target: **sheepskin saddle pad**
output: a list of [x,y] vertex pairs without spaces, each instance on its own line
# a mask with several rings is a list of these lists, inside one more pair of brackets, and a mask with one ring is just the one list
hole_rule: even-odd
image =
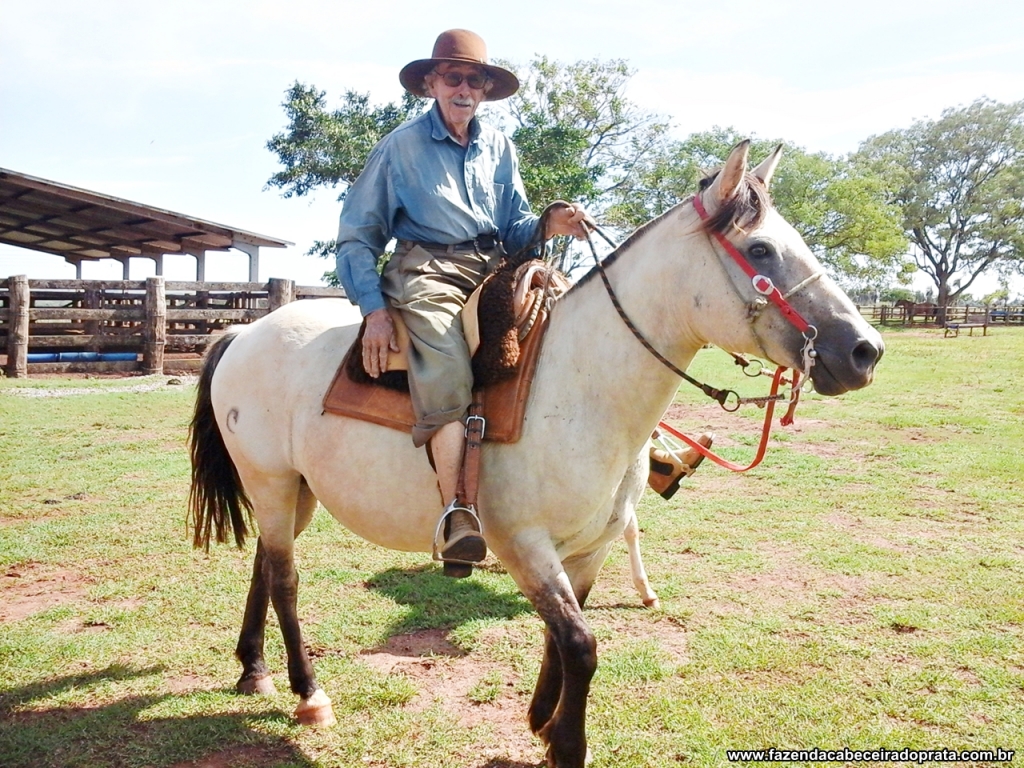
[[[497,442],[516,442],[521,435],[525,409],[547,320],[547,299],[563,294],[569,288],[566,278],[537,259],[517,264],[506,257],[469,298],[462,312],[463,327],[471,353],[475,387],[483,391],[484,415],[487,420],[485,439]],[[323,401],[325,412],[364,420],[410,433],[415,421],[408,389],[407,368],[409,337],[398,311],[391,310],[400,351],[390,353],[387,372],[373,380],[363,368],[361,346],[365,323],[345,356]]]

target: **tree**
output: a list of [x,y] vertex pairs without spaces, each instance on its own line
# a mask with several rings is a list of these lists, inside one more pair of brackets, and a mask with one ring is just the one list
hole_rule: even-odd
[[1005,105],[983,98],[964,108],[945,110],[937,121],[920,120],[907,129],[896,130],[868,139],[858,152],[857,160],[886,180],[891,200],[901,209],[903,228],[914,246],[912,255],[916,263],[935,283],[939,307],[946,307],[964,294],[979,276],[990,270],[1024,272],[1024,101]]
[[407,120],[421,113],[426,108],[426,100],[405,93],[401,104],[390,103],[379,107],[370,107],[369,94],[346,91],[341,107],[333,111],[326,110],[326,93],[297,82],[288,89],[284,107],[288,120],[287,130],[276,134],[267,142],[267,148],[277,156],[284,168],[269,179],[267,185],[281,189],[283,197],[302,196],[319,187],[341,187],[339,200],[343,199],[347,189],[359,175],[371,150],[380,139]]
[[[812,154],[786,141],[752,139],[751,154],[756,158],[767,156],[780,142],[785,145],[784,157],[772,181],[771,195],[781,214],[798,230],[805,241],[837,278],[848,285],[861,284],[881,285],[890,278],[905,279],[906,267],[903,258],[906,240],[900,229],[898,209],[886,202],[884,182],[844,158],[834,158],[824,153]],[[734,128],[717,128],[669,145],[664,152],[648,154],[634,183],[621,186],[607,215],[621,227],[633,228],[666,210],[696,192],[700,178],[723,164],[731,148],[744,138]]]
[[[519,151],[521,172],[529,199],[538,210],[558,198],[583,202],[591,214],[601,219],[613,203],[617,189],[630,185],[649,156],[663,150],[669,125],[666,119],[641,109],[625,96],[625,89],[634,73],[624,60],[587,60],[564,64],[539,55],[525,67],[505,60],[498,63],[516,73],[521,83],[520,90],[503,104],[503,111],[495,110],[490,114],[510,134]],[[560,238],[554,247],[560,253],[559,268],[568,273],[591,257],[589,252],[570,238]]]
[[[267,148],[277,156],[284,168],[269,179],[266,186],[280,188],[284,197],[303,196],[321,187],[340,188],[338,199],[343,200],[349,187],[359,175],[371,150],[380,139],[407,120],[421,113],[426,107],[427,101],[406,93],[401,103],[371,107],[369,94],[348,91],[344,94],[341,107],[330,112],[326,107],[326,93],[296,81],[288,90],[282,105],[288,118],[288,127],[267,141]],[[307,253],[325,258],[334,257],[336,240],[315,240]],[[332,269],[324,274],[325,281],[332,285],[337,285],[337,277]]]
[[[638,108],[625,95],[626,85],[635,72],[622,60],[589,60],[566,64],[538,55],[524,68],[512,62],[502,61],[501,65],[517,73],[521,82],[520,90],[506,101],[505,107],[513,122],[512,138],[520,150],[524,179],[530,199],[543,206],[557,198],[580,200],[596,210],[608,204],[608,193],[631,180],[643,159],[663,142],[668,130],[667,120]],[[560,185],[547,187],[526,182],[533,168],[545,168]],[[534,136],[566,141],[554,164],[546,142],[534,140]]]

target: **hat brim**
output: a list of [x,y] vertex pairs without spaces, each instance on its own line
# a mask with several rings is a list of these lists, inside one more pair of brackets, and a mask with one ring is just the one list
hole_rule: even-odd
[[484,101],[497,101],[513,95],[519,88],[518,78],[511,72],[499,67],[465,59],[447,58],[420,59],[409,63],[400,71],[399,80],[406,90],[416,96],[427,98],[431,97],[426,88],[424,78],[437,64],[446,62],[456,64],[470,64],[483,68],[492,81],[492,87],[484,96]]

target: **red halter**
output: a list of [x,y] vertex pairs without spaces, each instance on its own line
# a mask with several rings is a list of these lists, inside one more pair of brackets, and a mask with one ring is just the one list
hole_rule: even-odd
[[[723,234],[714,230],[711,234],[751,280],[754,290],[766,297],[778,307],[786,319],[803,334],[807,333],[812,327],[788,302],[769,277],[759,274],[749,262]],[[694,195],[693,200],[693,205],[701,219],[706,221],[709,217],[698,195]]]
[[[817,329],[808,323],[786,299],[770,278],[757,272],[751,264],[723,234],[712,230],[712,235],[749,278],[755,291],[775,304],[783,315],[805,338],[803,353],[805,369],[803,373],[808,374],[814,358],[813,341],[817,334]],[[776,396],[786,367],[780,366],[774,374],[770,396],[765,406],[765,418],[756,455],[748,466],[741,466],[722,458],[663,421],[659,421],[659,429],[663,429],[724,468],[737,472],[745,472],[760,464],[765,454],[773,416]],[[794,369],[792,376],[792,393],[788,410],[779,422],[784,426],[791,426],[799,394],[801,372]],[[698,195],[693,196],[693,205],[701,219],[706,221],[709,216]],[[805,285],[806,281],[797,286],[796,290]]]

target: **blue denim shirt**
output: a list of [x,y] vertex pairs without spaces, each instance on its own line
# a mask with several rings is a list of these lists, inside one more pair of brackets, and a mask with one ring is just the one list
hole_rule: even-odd
[[391,238],[433,243],[452,244],[474,239],[479,235],[497,233],[509,254],[524,248],[535,234],[538,218],[531,213],[519,172],[516,150],[509,137],[474,118],[470,125],[470,143],[464,148],[450,136],[436,103],[427,113],[407,122],[383,138],[372,151],[361,174],[348,191],[340,217],[337,253],[337,275],[350,300],[359,306],[364,316],[385,306],[375,263]]

